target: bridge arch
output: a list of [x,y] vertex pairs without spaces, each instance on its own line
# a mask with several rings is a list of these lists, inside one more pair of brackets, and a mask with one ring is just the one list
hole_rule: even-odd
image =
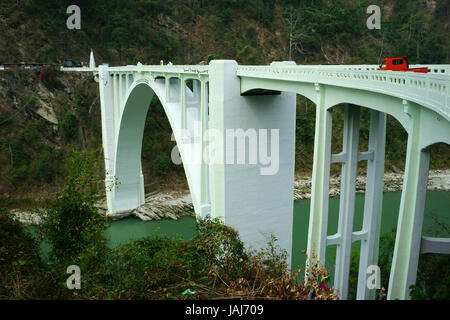
[[403,100],[394,96],[386,95],[364,90],[340,87],[332,86],[326,86],[325,101],[325,108],[328,110],[337,105],[350,104],[389,114],[397,120],[407,132],[409,132],[410,122],[410,118],[404,110]]
[[[142,144],[146,117],[149,110],[151,100],[155,97],[160,101],[171,127],[183,164],[186,177],[194,206],[197,213],[197,195],[200,188],[198,179],[192,179],[192,168],[195,164],[190,164],[192,154],[188,148],[183,148],[183,138],[180,130],[181,108],[181,100],[168,99],[166,95],[165,81],[146,76],[137,78],[128,89],[124,99],[119,121],[117,126],[113,176],[115,181],[111,187],[115,214],[126,212],[134,209],[145,203],[144,187],[144,180],[141,165]],[[173,91],[171,97],[175,96],[176,91],[180,92],[180,87],[174,87],[175,81],[169,89]],[[185,88],[186,92],[192,93],[189,88]]]
[[[404,112],[403,99],[397,97],[368,90],[364,90],[330,85],[319,85],[325,93],[324,107],[328,110],[337,105],[347,103],[364,107],[389,114],[402,124],[402,125],[408,133],[410,117]],[[245,78],[241,80],[241,94],[245,94],[257,90],[273,90],[281,92],[286,92],[295,93],[310,100],[317,105],[318,101],[318,93],[316,90],[317,86],[313,83],[266,79],[261,79]]]

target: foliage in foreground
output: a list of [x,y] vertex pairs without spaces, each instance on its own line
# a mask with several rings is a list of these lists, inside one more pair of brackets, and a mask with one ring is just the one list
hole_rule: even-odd
[[39,255],[39,249],[38,244],[32,236],[28,233],[20,222],[14,221],[8,213],[6,209],[2,208],[0,203],[0,299],[29,299],[39,297],[48,297],[52,295],[48,286],[51,280],[50,274],[44,264]]
[[[410,287],[410,295],[412,300],[450,300],[450,272],[448,268],[450,264],[450,255],[427,253],[425,254],[420,254],[416,282],[416,284]],[[377,301],[386,299],[386,294],[389,284],[390,273],[393,255],[393,250],[395,246],[396,232],[394,228],[391,232],[387,232],[381,235],[379,253],[378,263],[381,273],[381,286],[382,290],[377,290],[376,297]],[[350,270],[350,281],[348,299],[356,299],[359,264],[359,249],[352,251]]]
[[[274,238],[270,243],[269,249],[256,252],[247,252],[235,231],[216,220],[207,219],[200,221],[197,234],[192,240],[174,239],[153,236],[110,249],[105,246],[101,242],[97,245],[93,243],[73,257],[54,255],[48,260],[39,256],[39,248],[36,241],[25,231],[20,223],[12,220],[9,214],[4,213],[0,216],[1,227],[0,240],[5,241],[10,236],[10,243],[0,251],[1,266],[0,271],[0,299],[40,299],[44,298],[75,299],[196,299],[236,298],[243,299],[304,299],[312,289],[318,276],[327,272],[323,269],[316,268],[310,282],[299,284],[295,273],[289,274],[285,261],[286,257],[275,244]],[[66,267],[72,264],[80,265],[81,272],[81,290],[66,290]],[[318,299],[337,299],[336,295],[324,292]],[[181,293],[188,288],[196,294],[188,296]]]
[[[325,275],[327,270],[316,268],[310,281],[299,285],[295,273],[289,273],[286,261],[287,255],[276,244],[276,237],[270,239],[267,249],[251,252],[246,250],[236,231],[217,220],[207,218],[198,222],[196,235],[190,240],[153,236],[109,249],[103,236],[107,221],[98,212],[94,205],[96,198],[96,183],[98,175],[94,153],[74,152],[67,165],[66,188],[56,198],[43,215],[43,222],[39,227],[39,240],[46,242],[50,250],[48,257],[41,255],[38,243],[27,233],[19,222],[13,220],[5,210],[0,219],[0,242],[8,244],[0,250],[0,297],[16,299],[47,298],[80,299],[169,299],[200,298],[205,299],[231,297],[245,299],[265,298],[270,299],[305,299],[313,288],[319,275]],[[77,290],[67,290],[66,282],[68,278],[67,266],[79,265],[81,273],[81,288]],[[318,299],[333,299],[337,297],[330,292],[318,293]],[[27,283],[17,291],[11,277],[16,276],[19,282]],[[182,295],[186,289],[194,290],[195,295]]]
[[[103,235],[107,220],[101,217],[94,206],[96,181],[95,154],[74,153],[67,169],[67,188],[52,202],[45,215],[38,234],[49,243],[50,251],[48,258],[40,254],[39,244],[20,222],[14,221],[8,211],[0,208],[0,299],[40,299],[47,298],[70,299],[212,299],[228,298],[249,299],[306,299],[316,286],[318,278],[328,275],[328,270],[311,263],[308,270],[309,277],[303,282],[299,282],[298,272],[289,272],[286,262],[287,255],[277,244],[277,239],[272,236],[265,249],[255,251],[246,250],[236,231],[217,220],[207,218],[198,222],[196,235],[190,240],[152,236],[109,249]],[[411,294],[413,298],[448,298],[448,256],[439,256],[440,261],[426,260],[430,263],[419,265],[418,285]],[[381,238],[379,264],[384,273],[389,274],[393,235],[385,235]],[[68,265],[79,265],[81,272],[81,290],[70,290],[66,288],[67,272]],[[328,292],[318,292],[316,299],[338,299],[332,287]],[[186,289],[194,290],[194,295],[183,295]],[[389,279],[382,275],[382,279]]]
[[[215,299],[227,298],[250,299],[304,299],[312,289],[315,281],[305,284],[299,284],[295,275],[288,272],[284,254],[279,251],[271,251],[247,252],[238,237],[237,232],[217,221],[208,218],[199,222],[197,232],[193,240],[173,239],[153,236],[118,247],[101,251],[103,255],[85,255],[81,261],[81,270],[88,270],[83,273],[81,289],[72,294],[84,299]],[[337,298],[332,294],[324,293],[318,299]],[[319,274],[323,275],[325,270],[316,268],[315,280]],[[188,288],[194,295],[182,295]],[[277,247],[272,242],[271,247]]]
[[[316,283],[317,278],[328,274],[327,270],[313,265],[310,271],[311,276],[306,283],[298,283],[298,272],[289,273],[285,263],[286,255],[276,244],[276,239],[272,238],[264,250],[250,252],[245,249],[236,231],[215,220],[207,219],[199,221],[196,234],[192,240],[151,236],[144,239],[113,248],[108,248],[103,242],[91,243],[76,255],[58,259],[47,260],[39,255],[39,245],[20,223],[12,220],[11,216],[4,210],[0,213],[0,241],[5,245],[0,248],[0,299],[40,299],[44,298],[75,299],[213,299],[235,298],[240,299],[304,299],[311,291]],[[448,256],[422,255],[420,260],[417,286],[413,287],[411,293],[412,299],[448,299]],[[71,264],[78,264],[81,270],[81,290],[67,290],[66,285],[66,267]],[[382,286],[387,287],[391,253],[382,249],[379,262],[383,272]],[[381,248],[389,246],[394,234],[384,234],[381,239]],[[330,292],[321,294],[315,299],[337,299],[336,295]],[[192,295],[181,294],[188,288],[196,293]]]
[[88,153],[78,152],[74,151],[66,166],[66,188],[60,193],[56,197],[49,207],[43,215],[43,222],[40,226],[39,234],[40,232],[41,241],[46,240],[51,246],[50,259],[55,262],[61,262],[67,259],[72,261],[90,247],[94,245],[97,247],[104,246],[105,242],[102,233],[105,227],[106,219],[100,216],[94,204],[98,198],[96,194],[96,184],[99,179],[99,174],[98,163],[95,152]]

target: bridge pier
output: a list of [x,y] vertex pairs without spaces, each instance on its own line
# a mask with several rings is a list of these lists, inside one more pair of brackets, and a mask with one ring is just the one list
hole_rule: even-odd
[[379,241],[382,213],[383,185],[385,154],[386,130],[386,114],[375,110],[371,110],[370,127],[367,166],[365,195],[363,224],[361,232],[358,233],[365,237],[361,242],[357,294],[357,299],[362,300],[373,299],[375,296],[375,289],[370,290],[367,286],[367,270],[370,265],[377,265],[378,261]]
[[394,252],[391,269],[388,294],[387,299],[410,299],[409,287],[415,283],[420,252],[420,246],[422,235],[422,231],[428,176],[430,155],[428,151],[423,149],[421,144],[423,136],[427,134],[422,130],[421,119],[421,110],[414,105],[409,104],[404,100],[405,110],[411,117],[411,125],[408,140],[404,179],[399,214]]
[[353,227],[355,203],[356,183],[359,153],[358,154],[359,138],[360,108],[356,106],[346,104],[345,107],[344,124],[343,141],[343,149],[340,154],[332,156],[331,162],[341,162],[342,164],[339,213],[338,230],[336,235],[327,238],[328,243],[332,242],[337,244],[336,253],[336,264],[334,280],[334,287],[340,291],[340,299],[347,299],[350,266],[350,262],[353,238]]
[[[351,251],[353,242],[361,241],[357,299],[368,299],[375,292],[369,290],[366,285],[368,265],[377,264],[378,254],[378,243],[381,219],[382,192],[384,169],[386,114],[375,110],[371,110],[371,119],[369,143],[369,150],[365,152],[358,152],[359,136],[360,106],[345,105],[343,148],[342,153],[331,155],[332,99],[324,103],[325,93],[318,90],[319,94],[316,115],[316,129],[313,174],[309,232],[308,237],[308,257],[313,261],[319,260],[321,264],[325,264],[325,257],[326,247],[330,245],[337,245],[334,285],[339,292],[341,299],[347,299],[348,291]],[[329,179],[330,163],[342,163],[340,201],[338,230],[336,234],[327,236],[328,219]],[[363,226],[361,231],[353,232],[357,172],[358,162],[368,160]],[[307,277],[310,270],[306,270]]]
[[[221,154],[221,160],[210,163],[211,173],[211,193],[212,215],[223,219],[225,224],[236,229],[246,246],[258,249],[266,246],[271,233],[278,238],[277,244],[288,253],[290,258],[292,247],[293,197],[295,144],[295,120],[296,106],[295,93],[284,93],[272,95],[241,96],[240,78],[236,74],[237,65],[236,61],[220,60],[210,62],[210,128],[216,132],[220,141],[214,141],[212,147]],[[245,155],[246,163],[239,163],[239,155],[242,151],[249,153]],[[252,151],[257,151],[258,163],[251,163]],[[274,161],[269,164],[263,163],[264,157],[269,157]],[[246,147],[241,150],[238,145],[243,142]],[[234,155],[233,163],[229,163],[230,155]]]
[[[312,262],[319,261],[323,264],[325,264],[326,242],[328,219],[328,208],[329,186],[331,151],[332,117],[332,111],[326,108],[326,87],[316,84],[315,86],[317,95],[316,112],[314,147],[311,195],[311,202],[309,222],[307,250],[307,259]],[[308,276],[308,266],[306,266],[306,276]]]
[[200,112],[201,130],[200,134],[202,138],[201,141],[201,169],[200,167],[201,175],[201,191],[200,198],[201,216],[204,218],[206,215],[211,214],[210,189],[210,172],[208,164],[206,162],[205,156],[207,148],[207,143],[204,138],[208,129],[209,117],[208,113],[209,105],[209,100],[207,88],[207,79],[201,79],[200,84],[200,94],[196,94],[200,99]]

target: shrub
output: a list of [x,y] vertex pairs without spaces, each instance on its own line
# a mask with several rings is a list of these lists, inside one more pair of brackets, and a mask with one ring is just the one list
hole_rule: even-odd
[[39,254],[39,248],[37,243],[30,233],[26,230],[20,222],[13,220],[7,210],[0,205],[0,241],[2,245],[0,247],[0,299],[27,299],[49,297],[53,296],[50,289],[49,282],[49,274],[41,260]]
[[298,278],[299,270],[290,273],[286,262],[287,253],[278,246],[276,238],[272,234],[266,248],[256,251],[247,252],[244,247],[235,230],[222,224],[219,220],[207,218],[198,222],[198,234],[193,240],[201,257],[208,260],[203,262],[209,269],[208,274],[213,280],[208,286],[192,283],[204,296],[232,297],[242,299],[307,299],[312,291],[316,290],[317,295],[314,299],[338,299],[333,289],[329,291],[322,291],[317,288],[317,279],[328,275],[328,270],[312,262],[308,270],[309,277],[299,284]]
[[66,166],[67,175],[66,178],[67,184],[64,190],[60,193],[47,210],[40,228],[41,234],[41,239],[47,240],[51,247],[51,254],[50,256],[53,261],[63,261],[67,259],[77,260],[80,254],[91,246],[98,246],[104,244],[103,232],[105,225],[105,220],[99,214],[94,204],[97,198],[96,193],[96,183],[98,179],[98,163],[94,152],[88,154],[75,151]]
[[412,300],[446,300],[450,299],[450,271],[447,269],[450,264],[450,256],[443,254],[434,254],[428,253],[420,255],[416,285],[411,286],[410,296]]
[[54,147],[47,147],[45,151],[39,156],[37,169],[35,173],[35,177],[48,183],[50,183],[59,172],[60,162],[62,157],[62,153],[55,151]]
[[60,129],[61,127],[63,137],[68,140],[74,138],[77,131],[78,121],[74,114],[68,112],[63,120],[60,124]]
[[207,217],[206,219],[198,221],[197,226],[197,233],[193,240],[198,251],[198,255],[200,259],[203,259],[202,263],[206,266],[217,269],[216,272],[226,272],[228,277],[232,277],[241,276],[241,266],[239,262],[248,259],[248,257],[244,250],[244,246],[241,240],[239,239],[238,234],[235,230],[222,224],[218,218],[214,219]]
[[40,71],[39,75],[39,79],[48,89],[52,90],[56,89],[60,89],[62,86],[61,82],[58,79],[58,72],[54,69],[51,67],[44,66]]
[[[447,267],[450,262],[450,255],[428,254],[420,254],[416,284],[410,287],[410,295],[412,300],[422,300],[439,299],[446,300],[450,298],[449,286],[450,278],[450,274]],[[381,272],[381,287],[387,289],[389,281],[396,236],[396,232],[394,228],[392,231],[382,234],[380,238],[380,245],[378,262]],[[352,260],[350,278],[350,283],[354,285],[349,289],[349,298],[356,297],[356,286],[358,274],[358,269],[357,258],[359,258],[359,250],[352,251]],[[384,290],[377,290],[376,299],[385,299]]]
[[187,284],[186,280],[194,273],[197,277],[196,269],[200,271],[200,267],[192,257],[192,248],[189,242],[178,239],[171,239],[163,237],[151,236],[145,239],[134,241],[106,252],[101,263],[92,262],[99,255],[84,255],[80,267],[84,270],[89,270],[83,280],[82,285],[82,293],[90,298],[111,299],[161,299],[182,298],[181,293]]
[[[68,197],[59,197],[47,212],[43,228],[52,247],[49,264],[43,264],[39,258],[37,243],[24,233],[21,225],[0,214],[0,240],[8,246],[0,248],[0,297],[16,298],[27,297],[83,298],[94,299],[188,299],[192,298],[208,299],[230,297],[245,299],[306,299],[313,289],[317,290],[317,299],[337,299],[333,291],[321,292],[317,287],[317,278],[326,275],[328,271],[313,264],[310,278],[303,283],[299,283],[297,273],[290,273],[285,262],[286,255],[276,244],[276,238],[272,237],[267,248],[261,251],[247,252],[236,231],[222,224],[219,220],[207,218],[199,221],[197,235],[191,240],[153,236],[111,249],[107,248],[98,232],[104,225],[91,216],[92,211],[81,199],[89,199],[77,190]],[[81,281],[81,290],[67,290],[66,285],[67,278],[66,267],[72,264],[77,264],[82,272]],[[196,292],[194,296],[183,296],[186,287]],[[12,292],[12,287],[16,288],[19,282],[20,292]],[[18,276],[11,279],[10,274]],[[66,203],[60,204],[64,198]]]
[[155,158],[153,162],[153,169],[156,176],[163,176],[167,174],[172,165],[172,161],[169,155],[168,154],[163,152],[164,153],[159,153]]

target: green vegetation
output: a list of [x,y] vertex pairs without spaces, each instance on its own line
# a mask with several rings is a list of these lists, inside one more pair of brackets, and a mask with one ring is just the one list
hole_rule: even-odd
[[414,300],[450,300],[450,274],[448,267],[450,263],[450,259],[449,255],[442,255],[429,253],[421,255],[419,265],[418,279],[416,285],[411,286],[411,298]]
[[[450,262],[450,256],[442,254],[420,254],[416,284],[410,287],[411,300],[446,300],[450,299],[450,293],[449,289],[450,279],[450,273],[448,269]],[[381,287],[384,290],[377,290],[375,298],[379,300],[386,299],[386,293],[388,289],[389,280],[396,234],[395,229],[390,232],[385,233],[380,236],[380,241],[378,265],[380,268]],[[356,299],[357,286],[359,267],[359,248],[354,248],[352,252],[350,268],[349,291],[348,295],[349,299]]]
[[[439,0],[432,4],[417,0],[398,0],[387,3],[383,1],[321,0],[310,1],[298,0],[250,0],[246,1],[226,0],[203,1],[159,0],[150,1],[130,0],[113,0],[106,3],[100,0],[78,1],[82,14],[81,30],[69,30],[64,26],[68,16],[65,12],[70,1],[49,0],[44,3],[37,1],[28,1],[19,5],[12,0],[4,10],[19,10],[21,18],[38,23],[37,38],[46,36],[45,46],[27,54],[44,60],[67,59],[82,61],[86,54],[80,48],[88,48],[93,45],[102,58],[112,63],[134,64],[138,61],[156,63],[161,59],[178,63],[191,63],[206,59],[208,55],[217,55],[228,58],[238,59],[240,63],[266,63],[272,60],[286,60],[289,55],[289,44],[292,39],[291,57],[300,63],[378,63],[383,55],[408,56],[413,63],[444,63],[449,61],[448,12],[450,6],[446,0]],[[369,30],[366,26],[367,15],[366,10],[369,5],[379,5],[382,11],[382,30]],[[0,56],[14,55],[5,48],[5,53],[0,52]],[[268,57],[268,52],[274,49],[278,51],[274,56]],[[206,39],[213,45],[202,45]],[[68,57],[67,48],[73,48]]]
[[[43,223],[32,233],[20,223],[14,220],[5,208],[8,203],[0,198],[0,241],[4,244],[0,249],[0,299],[32,299],[47,298],[70,299],[187,299],[194,298],[207,299],[231,297],[245,299],[263,298],[272,299],[305,299],[318,277],[327,274],[327,270],[313,266],[313,275],[307,283],[298,283],[298,272],[288,273],[286,262],[287,255],[277,244],[277,239],[272,236],[265,249],[257,251],[246,251],[236,231],[224,225],[218,220],[205,219],[198,222],[196,235],[191,239],[158,237],[154,235],[109,249],[103,234],[109,220],[99,215],[93,204],[97,200],[96,187],[99,172],[98,153],[74,152],[66,164],[66,187],[48,206],[43,213]],[[420,258],[417,286],[413,287],[411,293],[413,299],[448,299],[448,270],[449,256],[424,254]],[[395,237],[395,231],[381,236],[379,264],[381,270],[382,287],[387,288]],[[78,265],[81,270],[81,290],[69,290],[66,286],[67,275],[66,270],[69,265]],[[358,269],[358,253],[356,249],[352,254],[349,298],[356,296],[356,276]],[[196,292],[193,296],[182,295],[187,288]],[[324,293],[321,298],[336,299],[335,295]],[[48,255],[41,250],[43,242],[49,247]],[[381,291],[378,299],[384,298]]]
[[[318,276],[326,274],[326,270],[313,266],[311,280],[303,284],[297,284],[297,274],[290,274],[287,268],[286,255],[276,244],[276,238],[272,237],[267,249],[256,252],[247,251],[235,230],[225,226],[218,220],[205,219],[199,222],[196,235],[192,240],[174,239],[153,236],[110,249],[106,246],[103,231],[108,221],[98,213],[93,205],[95,199],[96,167],[95,155],[75,152],[68,164],[65,190],[57,196],[43,214],[43,222],[38,228],[39,242],[45,241],[49,247],[49,256],[41,254],[38,241],[18,222],[14,221],[5,209],[0,209],[0,241],[7,246],[0,247],[0,299],[36,299],[40,298],[87,299],[175,299],[232,297],[246,299],[262,298],[273,299],[303,299],[311,290]],[[70,290],[66,288],[67,268],[71,265],[79,265],[81,272],[81,290]],[[324,292],[320,299],[336,299],[334,294]],[[181,293],[188,288],[196,292],[195,296],[185,296]]]
[[64,119],[61,123],[60,127],[61,127],[63,137],[69,140],[70,139],[74,138],[75,135],[77,131],[77,124],[78,122],[76,117],[71,113],[67,113],[65,118]]
[[184,177],[184,171],[182,165],[175,165],[171,159],[171,151],[177,145],[172,137],[172,131],[164,110],[158,99],[154,98],[151,102],[146,120],[142,149],[143,169],[149,180],[156,181],[169,177],[170,175],[180,177]]
[[0,198],[0,240],[2,244],[0,247],[0,299],[11,299],[16,298],[29,299],[37,296],[42,297],[51,297],[51,292],[47,291],[47,281],[49,278],[45,266],[39,255],[39,247],[37,242],[21,223],[12,220]]
[[55,150],[55,148],[51,146],[47,146],[41,155],[39,155],[37,169],[32,176],[39,181],[43,181],[47,183],[51,183],[54,178],[58,175],[61,174],[60,169],[60,163],[62,162],[62,158],[63,152]]
[[[0,248],[0,299],[184,299],[209,299],[230,297],[244,299],[304,299],[312,289],[313,281],[299,285],[295,274],[290,275],[284,262],[285,257],[282,253],[269,250],[256,253],[245,252],[236,232],[218,221],[209,219],[203,220],[193,240],[186,240],[152,236],[110,249],[86,228],[82,230],[87,240],[83,248],[75,247],[73,252],[56,249],[62,242],[71,245],[79,238],[80,233],[72,233],[76,226],[63,225],[70,229],[65,232],[59,231],[59,238],[51,238],[47,239],[52,248],[50,259],[39,254],[39,247],[33,236],[26,231],[19,222],[13,221],[8,213],[1,211],[0,216],[0,240],[9,246]],[[65,286],[68,275],[65,271],[69,265],[79,265],[81,272],[81,290],[70,290]],[[317,268],[312,278],[326,274],[326,270]],[[320,299],[336,299],[336,295],[324,293]],[[196,293],[191,296],[181,294],[188,288]],[[61,223],[56,222],[53,228],[62,227]],[[211,239],[219,239],[211,244]],[[70,221],[61,214],[62,219]],[[272,247],[277,248],[273,242]]]
[[97,246],[104,245],[103,240],[102,233],[105,221],[101,217],[94,206],[95,201],[98,199],[96,185],[99,172],[95,153],[86,154],[74,152],[66,168],[66,187],[56,198],[46,211],[44,217],[43,222],[40,226],[41,239],[44,239],[50,243],[52,247],[50,259],[56,261],[65,261],[68,259],[75,259],[93,244]]

